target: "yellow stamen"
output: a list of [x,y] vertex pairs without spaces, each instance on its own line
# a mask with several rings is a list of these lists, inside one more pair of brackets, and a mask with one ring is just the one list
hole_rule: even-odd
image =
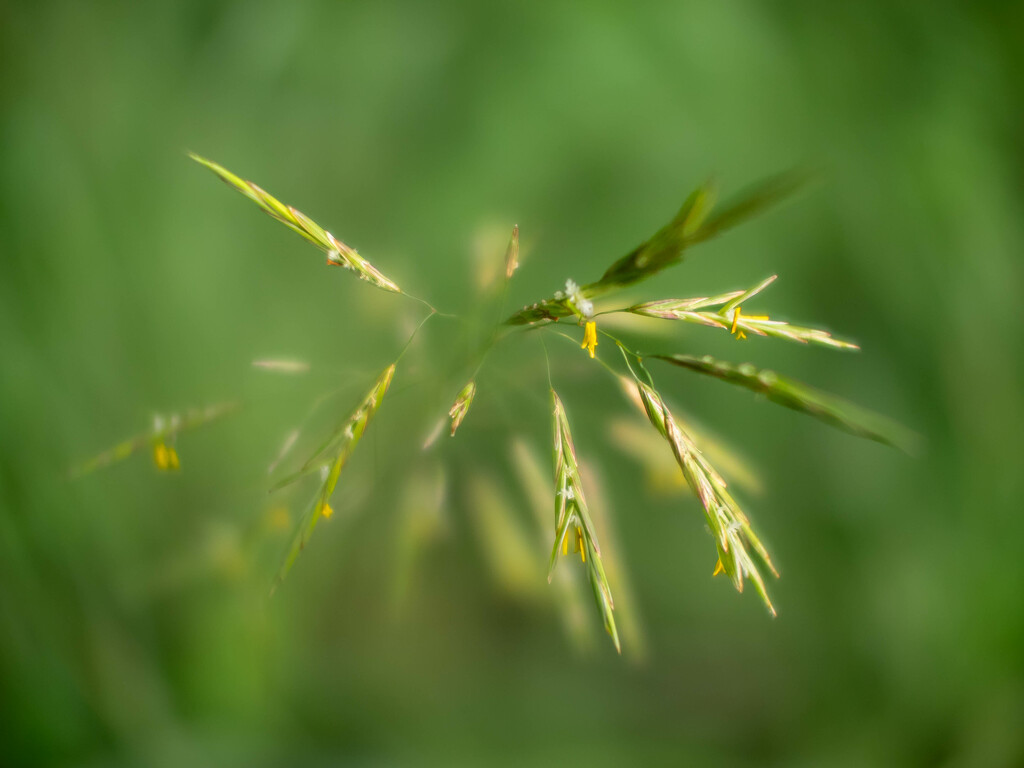
[[581,560],[584,564],[586,562],[586,558],[585,547],[581,529],[577,527],[577,544],[578,544],[581,556]]
[[[743,329],[738,326],[741,314],[741,310],[740,306],[737,306],[734,312],[732,325],[730,331],[731,334],[735,334],[737,340],[741,340],[747,338]],[[744,318],[749,321],[765,321],[769,320],[769,316],[765,315],[761,316],[751,316],[749,315]]]
[[324,503],[321,509],[321,515],[325,518],[329,519],[333,514],[334,511],[328,503],[324,502]]
[[563,539],[562,554],[564,555],[568,555],[568,535],[565,535]]
[[180,468],[180,462],[177,454],[174,448],[168,446],[162,442],[157,442],[153,448],[153,456],[155,465],[162,471],[176,470]]
[[720,557],[713,572],[713,576],[716,576],[721,573],[725,572],[725,569],[722,563]]
[[167,470],[169,467],[169,461],[167,447],[164,443],[158,443],[154,445],[153,454],[154,462],[158,469],[163,470]]
[[581,349],[588,349],[590,358],[595,358],[595,349],[598,343],[596,328],[596,322],[592,321],[587,321],[585,325],[584,337],[581,345]]

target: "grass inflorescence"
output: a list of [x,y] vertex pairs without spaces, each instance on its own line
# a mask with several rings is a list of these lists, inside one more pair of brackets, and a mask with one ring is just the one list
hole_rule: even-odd
[[[656,298],[620,307],[611,302],[616,293],[650,279],[684,260],[690,249],[743,222],[792,193],[803,181],[798,174],[784,174],[765,182],[727,204],[716,207],[716,189],[710,182],[697,188],[668,223],[626,255],[612,262],[597,280],[581,285],[567,279],[563,288],[504,317],[507,289],[520,263],[519,227],[514,227],[504,255],[504,273],[480,306],[503,308],[482,326],[474,355],[444,375],[451,388],[436,405],[435,428],[419,452],[431,451],[446,423],[453,438],[488,385],[480,376],[490,353],[512,336],[537,331],[550,338],[567,337],[599,364],[593,372],[612,374],[642,411],[651,443],[620,415],[608,419],[626,450],[645,457],[660,451],[664,459],[650,462],[661,478],[674,461],[681,485],[689,488],[699,504],[715,546],[714,574],[724,573],[740,592],[749,580],[773,616],[776,611],[769,596],[768,577],[779,575],[766,548],[712,458],[743,486],[758,483],[746,465],[695,427],[679,410],[668,405],[645,362],[653,359],[738,385],[857,436],[906,449],[914,437],[897,424],[809,386],[766,370],[670,350],[633,349],[602,326],[607,315],[689,323],[727,332],[739,341],[754,335],[847,351],[859,348],[823,330],[778,320],[749,307],[776,278],[775,274],[751,287],[710,296]],[[407,293],[369,261],[309,217],[213,161],[191,153],[190,157],[326,254],[326,265],[343,267],[371,285],[427,305],[429,311],[390,365],[363,385],[365,394],[307,458],[269,486],[278,491],[315,476],[316,485],[294,527],[270,592],[279,587],[320,522],[333,514],[331,502],[343,471],[384,402],[403,355],[416,343],[418,328],[443,312]],[[555,388],[545,345],[549,390],[554,484],[544,481],[526,441],[515,438],[512,465],[524,489],[522,497],[551,536],[547,571],[561,615],[574,618],[565,625],[571,636],[579,635],[577,590],[559,561],[574,561],[590,586],[600,620],[618,651],[622,647],[610,582],[599,538],[608,538],[608,531],[598,531],[587,500],[588,486],[571,432],[569,411]],[[479,529],[487,548],[505,547],[491,562],[501,563],[499,581],[529,596],[523,576],[542,568],[518,522],[509,519],[494,484],[482,476],[470,482],[473,498],[480,500]],[[156,420],[153,428],[74,468],[73,475],[83,475],[150,447],[158,469],[171,471],[183,466],[174,443],[178,435],[227,414],[234,406],[213,406],[203,410]],[[410,488],[430,488],[430,525],[417,511],[419,491],[404,494],[402,518],[416,534],[402,537],[399,595],[407,589],[412,558],[438,527],[437,511],[445,505],[447,482],[435,463],[410,473]],[[254,360],[255,369],[301,375],[309,368],[299,360]],[[272,474],[287,462],[302,430],[293,429],[268,470]],[[544,498],[553,499],[554,520],[539,511]],[[581,329],[578,337],[562,329],[575,323]]]

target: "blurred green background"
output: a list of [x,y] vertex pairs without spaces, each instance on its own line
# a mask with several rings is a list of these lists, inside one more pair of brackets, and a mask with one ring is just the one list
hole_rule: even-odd
[[[6,765],[593,764],[860,766],[1007,766],[1024,764],[1024,597],[1022,271],[1024,4],[933,2],[428,3],[201,2],[2,2],[0,14],[0,761]],[[569,277],[587,282],[667,220],[691,188],[713,173],[726,193],[793,165],[817,168],[818,182],[782,207],[699,249],[636,295],[655,298],[731,290],[780,274],[757,308],[828,328],[863,345],[858,355],[672,326],[652,346],[762,363],[896,417],[923,435],[927,448],[913,459],[679,370],[653,369],[666,396],[739,450],[760,475],[763,492],[740,494],[781,569],[773,621],[756,598],[710,576],[715,551],[694,498],[651,491],[642,466],[618,449],[608,418],[632,414],[613,384],[578,350],[549,341],[555,381],[569,409],[579,450],[602,481],[609,541],[630,586],[617,602],[638,624],[617,658],[586,601],[587,637],[575,642],[543,577],[547,542],[509,458],[514,435],[547,458],[550,437],[541,345],[524,341],[495,356],[460,435],[422,456],[423,425],[446,410],[457,389],[436,384],[455,329],[433,319],[338,489],[335,509],[272,601],[265,594],[285,541],[278,518],[296,512],[304,494],[267,497],[266,465],[318,395],[342,387],[308,422],[311,441],[341,418],[398,350],[422,308],[358,283],[185,157],[187,148],[211,157],[324,223],[402,285],[446,309],[467,309],[481,255],[499,264],[511,224],[522,227],[523,261],[508,307],[549,295]],[[67,467],[149,427],[154,413],[239,399],[241,413],[180,438],[181,473],[158,474],[146,453],[72,483]],[[310,374],[294,378],[252,370],[251,360],[275,355],[309,361]],[[446,489],[440,512],[428,511],[439,483]]]

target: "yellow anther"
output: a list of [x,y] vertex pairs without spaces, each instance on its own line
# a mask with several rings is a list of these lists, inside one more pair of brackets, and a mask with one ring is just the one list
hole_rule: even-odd
[[565,535],[563,539],[562,554],[564,555],[568,555],[568,535]]
[[737,306],[734,311],[733,316],[733,320],[730,333],[735,335],[738,340],[746,339],[746,335],[742,329],[738,329],[738,324],[741,314],[741,310],[740,306]]
[[154,446],[153,453],[154,462],[159,469],[166,470],[169,468],[169,462],[167,446],[162,443],[158,443]]
[[586,561],[586,550],[581,529],[577,527],[576,533],[577,537],[577,544],[579,548],[581,557],[581,560],[584,564]]
[[592,321],[587,321],[585,325],[584,337],[581,345],[581,349],[587,349],[591,358],[595,358],[595,349],[598,343],[596,328],[596,322]]
[[[737,306],[734,311],[732,325],[730,331],[730,333],[734,334],[739,341],[746,338],[745,332],[738,325],[741,315],[741,310],[740,306]],[[751,316],[749,315],[744,318],[749,321],[765,321],[769,320],[769,316],[765,315],[761,316]]]
[[180,464],[178,456],[174,448],[168,446],[163,442],[157,442],[153,448],[153,454],[154,462],[158,469],[165,471],[175,470],[180,468]]
[[325,518],[329,519],[333,514],[333,510],[330,505],[326,502],[324,502],[321,508],[321,515]]
[[713,572],[713,576],[716,576],[721,573],[725,572],[725,569],[722,563],[720,557]]

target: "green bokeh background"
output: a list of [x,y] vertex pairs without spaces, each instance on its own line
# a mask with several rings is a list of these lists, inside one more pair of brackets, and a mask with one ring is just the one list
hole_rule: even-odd
[[[1022,265],[1024,6],[1018,3],[894,2],[472,3],[199,2],[0,3],[0,761],[7,765],[596,764],[863,766],[1007,766],[1024,764],[1024,544]],[[402,611],[394,608],[400,489],[416,468],[422,416],[445,410],[454,392],[417,388],[415,374],[439,369],[453,328],[435,319],[340,489],[338,508],[272,601],[264,596],[284,537],[258,528],[269,507],[265,465],[317,395],[340,384],[349,388],[312,421],[325,430],[394,356],[421,308],[358,283],[184,157],[187,148],[214,158],[320,220],[403,285],[446,309],[467,306],[475,256],[520,223],[525,253],[509,304],[536,300],[571,278],[586,282],[669,218],[691,187],[713,173],[727,192],[793,165],[817,168],[819,181],[783,207],[703,247],[640,294],[652,298],[731,290],[780,273],[759,307],[857,339],[864,352],[844,354],[686,327],[660,339],[661,348],[755,360],[899,418],[925,437],[923,453],[912,459],[681,371],[654,369],[665,394],[741,450],[760,471],[765,491],[743,497],[784,575],[773,587],[779,618],[710,574],[715,554],[694,499],[649,493],[640,467],[613,446],[604,417],[630,408],[581,352],[551,341],[552,366],[584,455],[600,473],[644,636],[620,659],[603,637],[579,655],[545,596],[543,566],[518,594],[496,579],[476,531],[481,510],[463,490],[484,474],[502,485],[524,531],[533,519],[506,465],[511,427],[545,452],[549,438],[540,345],[523,344],[496,358],[458,439],[436,449],[450,489],[441,533],[417,562]],[[149,425],[152,414],[231,398],[245,403],[239,415],[180,438],[181,474],[157,474],[145,455],[72,483],[66,468]],[[250,361],[280,354],[311,362],[306,378],[258,374]]]

